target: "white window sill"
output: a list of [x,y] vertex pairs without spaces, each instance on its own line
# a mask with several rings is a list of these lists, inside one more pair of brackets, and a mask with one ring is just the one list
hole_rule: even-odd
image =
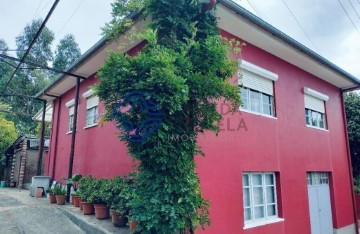
[[263,220],[250,223],[244,225],[243,229],[248,229],[256,227],[265,225],[270,224],[281,222],[285,221],[284,220],[283,218],[275,218],[273,219]]
[[240,108],[240,112],[244,112],[260,116],[265,117],[272,119],[277,119],[277,117],[272,116],[268,115],[255,112],[254,112]]
[[84,127],[84,129],[87,129],[98,126],[97,122],[96,124],[94,124]]
[[[72,131],[69,131],[65,134],[67,135],[72,134]],[[76,132],[77,132],[77,131],[76,130]]]
[[320,130],[327,132],[329,132],[329,130],[327,129],[317,127],[310,125],[306,125],[307,127],[315,129]]

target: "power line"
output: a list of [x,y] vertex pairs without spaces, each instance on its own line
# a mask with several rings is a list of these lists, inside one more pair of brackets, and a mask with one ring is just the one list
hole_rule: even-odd
[[50,4],[51,0],[49,0],[39,12],[38,14],[37,12],[36,16],[35,14],[33,18],[35,18],[39,16],[40,16],[40,15],[45,8]]
[[254,8],[253,9],[260,18],[263,18],[259,12],[257,10],[252,4],[249,0],[247,0],[248,4],[252,7],[250,8]]
[[256,13],[260,18],[265,18],[261,15],[263,14],[260,14],[260,11],[248,0],[247,1],[248,3],[251,7]]
[[75,9],[74,11],[68,19],[60,29],[57,33],[57,35],[61,35],[60,34],[65,27],[76,13],[79,9],[82,4],[83,4],[85,0],[82,0],[79,4]]
[[41,6],[43,0],[41,0],[39,3],[33,16],[33,19],[35,19],[35,17],[38,11],[40,6]]
[[12,64],[1,58],[0,57],[0,61],[1,61],[10,66],[14,68],[16,68],[16,66]]
[[350,0],[347,1],[350,3],[350,4],[352,8],[356,14],[360,21],[360,16],[356,10],[354,6]]
[[341,6],[343,10],[346,14],[352,24],[358,33],[360,34],[360,32],[355,25],[355,24],[344,7],[340,0],[337,0]]
[[285,1],[286,0],[282,0],[282,1],[288,10],[295,20],[298,25],[301,29],[307,38],[316,50],[319,52],[319,50],[305,30],[297,19],[296,17],[291,10]]
[[22,57],[19,63],[15,69],[7,82],[5,86],[5,91],[6,89],[20,67],[23,62],[24,62],[32,47],[33,46],[40,35],[42,31],[45,26],[51,15],[55,9],[60,0],[55,0],[55,1],[52,7],[48,13],[46,17],[41,26],[34,37],[25,53]]

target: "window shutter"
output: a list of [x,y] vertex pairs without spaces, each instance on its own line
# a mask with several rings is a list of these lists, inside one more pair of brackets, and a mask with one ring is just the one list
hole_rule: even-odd
[[273,96],[273,81],[269,79],[265,78],[262,77],[256,74],[246,70],[242,69],[242,71],[240,72],[242,75],[242,77],[239,83],[248,88],[259,91],[266,94]]
[[305,108],[307,108],[321,113],[325,113],[325,109],[324,100],[319,99],[313,96],[306,94],[304,94],[305,104]]
[[89,109],[93,107],[98,106],[99,102],[99,98],[96,96],[92,96],[91,98],[90,96],[87,100],[87,109]]
[[69,115],[74,115],[74,106],[71,106],[69,109]]

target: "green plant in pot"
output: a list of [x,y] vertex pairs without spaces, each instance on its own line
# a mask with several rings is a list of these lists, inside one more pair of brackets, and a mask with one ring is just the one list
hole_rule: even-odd
[[82,177],[82,175],[80,174],[74,174],[72,178],[71,177],[71,182],[74,190],[76,193],[78,186],[78,185]]
[[48,188],[46,191],[47,194],[49,194],[49,199],[51,204],[55,204],[57,202],[56,199],[54,192],[52,188]]
[[90,175],[89,176],[85,176],[80,179],[78,187],[78,193],[80,197],[81,201],[81,205],[83,210],[83,214],[85,215],[89,215],[94,214],[94,206],[91,200],[91,198],[93,191],[93,186],[96,180],[95,178]]
[[109,195],[109,188],[108,183],[109,185],[110,181],[106,179],[98,179],[94,181],[92,189],[93,189],[90,197],[90,201],[93,202],[95,210],[95,215],[97,219],[107,219],[109,216],[109,209],[107,203],[108,203]]
[[66,192],[66,187],[61,184],[56,184],[53,189],[53,194],[55,195],[57,204],[60,205],[65,205],[66,197],[67,197]]
[[126,182],[126,178],[118,176],[109,181],[110,182],[106,185],[109,187],[105,189],[105,191],[107,196],[108,206],[110,206],[111,210],[112,218],[112,222],[114,226],[119,227],[125,226],[127,222],[127,218],[128,212],[127,203],[128,203],[127,199],[124,195],[126,194],[127,186]]

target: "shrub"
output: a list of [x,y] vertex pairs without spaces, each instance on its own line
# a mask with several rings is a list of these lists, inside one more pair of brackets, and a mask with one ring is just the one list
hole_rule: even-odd
[[60,184],[56,184],[53,189],[53,194],[56,195],[66,195],[66,190],[65,186],[64,186]]
[[354,190],[355,194],[360,194],[360,178],[354,178]]
[[91,202],[95,204],[107,204],[107,199],[105,199],[109,196],[107,196],[105,191],[107,187],[107,183],[109,183],[107,179],[94,179],[93,184],[92,184],[90,193],[89,202]]
[[95,182],[96,179],[90,175],[88,176],[82,177],[79,182],[79,187],[78,185],[79,191],[79,195],[82,201],[87,202],[91,202],[90,198],[93,191],[93,186]]

